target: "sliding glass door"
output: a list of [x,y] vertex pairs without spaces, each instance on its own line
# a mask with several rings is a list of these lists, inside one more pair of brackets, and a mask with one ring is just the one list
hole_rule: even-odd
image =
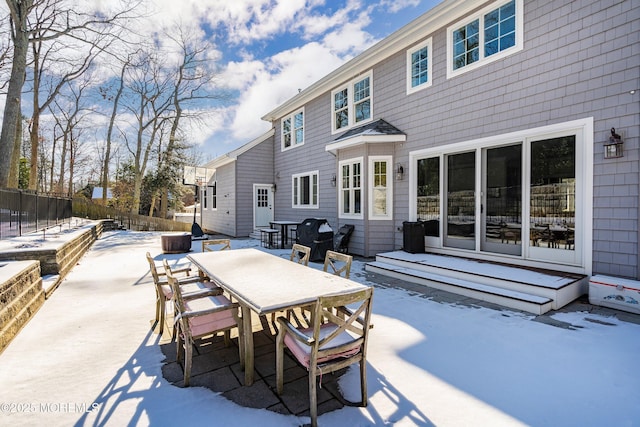
[[473,151],[459,154],[453,154],[445,156],[447,169],[446,176],[446,210],[444,217],[446,218],[444,236],[444,245],[451,248],[475,249],[476,202],[475,197],[476,170],[475,159],[476,153]]
[[482,229],[481,250],[485,251],[515,255],[521,255],[522,251],[522,144],[517,144],[501,147],[483,149],[483,170],[482,177],[483,181],[481,219]]

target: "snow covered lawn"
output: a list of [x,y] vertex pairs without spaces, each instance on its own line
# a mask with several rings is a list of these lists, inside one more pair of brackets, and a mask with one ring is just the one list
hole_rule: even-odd
[[[571,327],[559,327],[536,321],[530,314],[434,300],[420,293],[369,282],[362,261],[354,261],[352,279],[374,285],[374,322],[368,353],[369,406],[365,408],[348,407],[319,416],[319,425],[351,427],[372,425],[423,426],[629,426],[640,425],[640,375],[637,370],[640,353],[640,324],[580,311],[550,314],[553,320]],[[154,291],[144,255],[147,250],[154,256],[160,254],[160,233],[105,232],[0,357],[0,426],[145,425],[296,426],[309,420],[240,406],[204,388],[180,388],[172,386],[162,376],[163,356],[149,325],[154,316]],[[346,398],[358,400],[358,367],[353,367],[339,380]],[[256,240],[233,240],[232,247],[259,246]],[[186,261],[186,254],[166,255],[177,262]],[[284,256],[289,250],[272,250],[268,252]],[[199,250],[200,242],[194,242],[193,249]]]

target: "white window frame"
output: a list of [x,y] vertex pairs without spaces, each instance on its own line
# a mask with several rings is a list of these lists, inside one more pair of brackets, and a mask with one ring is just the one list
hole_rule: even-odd
[[[407,94],[411,94],[432,86],[432,64],[433,60],[432,49],[432,38],[428,38],[427,40],[413,47],[406,52],[406,90]],[[425,48],[427,49],[427,81],[416,86],[412,86],[413,65],[412,58],[413,54]]]
[[[365,182],[364,171],[364,158],[361,157],[339,161],[338,170],[338,183],[339,181],[338,192],[339,218],[362,219],[364,210],[363,208],[364,200],[364,187],[363,183]],[[353,176],[353,165],[360,164],[360,186],[358,187],[351,186],[348,190],[350,195],[350,199],[352,202],[350,208],[350,212],[344,212],[344,203],[343,192],[345,191],[344,182],[343,167],[348,166],[350,170],[350,180]],[[355,190],[360,190],[360,212],[355,212]]]
[[[370,156],[368,160],[368,180],[369,218],[371,220],[393,220],[393,185],[394,173],[393,169],[392,156]],[[382,162],[386,163],[386,214],[379,214],[375,213],[374,206],[375,199],[374,195],[375,187],[375,163]]]
[[[305,116],[304,107],[298,110],[297,110],[286,116],[281,119],[281,151],[285,151],[304,145],[304,141],[305,137],[304,133],[305,125]],[[285,145],[285,138],[286,136],[284,126],[286,120],[290,120],[291,125],[289,134],[291,135],[291,145],[287,147]],[[302,127],[296,128],[295,123],[295,118],[298,114],[302,114]],[[297,130],[302,129],[302,138],[299,142],[297,139]]]
[[[319,170],[307,172],[292,175],[292,189],[291,198],[292,208],[297,209],[315,209],[319,208],[319,198],[320,194],[319,183]],[[300,204],[301,196],[301,189],[299,185],[300,179],[305,177],[309,177],[309,181],[310,189],[309,187],[310,203],[308,204]],[[315,195],[314,192],[314,186],[315,188]],[[313,181],[315,176],[315,182]],[[315,197],[315,203],[313,202]]]
[[[201,209],[204,210],[209,210],[207,197],[208,197],[207,185],[205,185],[201,187],[200,192],[200,199]],[[197,208],[194,204],[194,208],[196,208],[197,210]]]
[[211,193],[211,201],[210,206],[211,204],[211,210],[216,211],[217,211],[217,182],[215,179],[212,183],[211,188],[212,188]]
[[[360,75],[356,78],[343,85],[332,90],[330,102],[332,134],[341,133],[355,126],[358,126],[369,122],[373,120],[374,113],[373,104],[373,71],[371,70],[366,73]],[[369,102],[369,116],[368,118],[358,122],[355,121],[355,115],[354,88],[355,84],[369,78],[369,94],[368,98]],[[335,94],[346,89],[347,91],[347,96],[348,104],[346,108],[348,116],[348,124],[342,128],[336,129],[336,122],[334,106],[335,104],[334,98]]]
[[[493,3],[474,14],[454,24],[447,28],[447,79],[455,77],[511,55],[522,50],[524,33],[523,28],[524,15],[523,0],[515,0],[515,17],[516,21],[515,26],[515,45],[487,57],[484,52],[484,16],[488,13],[510,2],[512,0],[501,0]],[[454,56],[453,35],[455,31],[476,20],[479,20],[479,37],[480,55],[477,61],[455,70],[454,69]]]

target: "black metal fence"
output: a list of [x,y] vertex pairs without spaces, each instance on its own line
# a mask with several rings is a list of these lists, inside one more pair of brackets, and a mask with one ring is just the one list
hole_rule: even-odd
[[63,223],[72,217],[72,199],[36,193],[27,190],[7,189],[0,189],[0,240],[16,237],[31,232]]

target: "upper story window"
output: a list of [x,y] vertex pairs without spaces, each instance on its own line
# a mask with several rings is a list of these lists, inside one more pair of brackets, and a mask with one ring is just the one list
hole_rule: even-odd
[[283,151],[299,145],[304,144],[304,108],[288,116],[283,118],[281,122],[282,126],[281,133],[281,148]]
[[431,86],[432,82],[431,73],[431,54],[431,39],[428,39],[427,41],[407,51],[407,93],[412,93],[425,88]]
[[370,72],[364,76],[360,76],[343,86],[332,91],[332,132],[335,133],[345,130],[355,125],[371,120],[372,116],[372,73]]
[[362,158],[358,158],[340,162],[339,168],[340,172],[340,192],[339,207],[340,217],[353,217],[362,218]]
[[522,49],[523,43],[523,0],[503,0],[492,4],[477,14],[455,24],[447,30],[448,45],[447,70],[447,77],[449,78],[476,68],[481,65],[504,57]]
[[392,203],[393,199],[392,188],[392,180],[391,156],[373,156],[369,158],[369,164],[370,184],[369,189],[370,193],[369,216],[371,220],[380,219],[388,220],[392,218]]
[[318,208],[318,179],[319,171],[314,171],[301,174],[293,175],[292,178],[292,206],[295,208]]

